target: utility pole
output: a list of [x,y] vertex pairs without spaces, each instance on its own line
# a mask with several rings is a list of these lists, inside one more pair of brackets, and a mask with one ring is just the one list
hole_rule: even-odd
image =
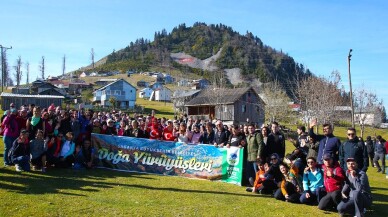
[[0,45],[1,51],[1,60],[2,74],[1,89],[2,93],[3,92],[3,88],[5,84],[6,84],[4,80],[5,78],[4,79],[5,75],[5,64],[3,55],[4,54],[2,53],[7,51],[5,50],[12,49],[12,46],[8,48],[6,47],[2,47],[4,46]]
[[351,117],[352,125],[353,129],[355,127],[354,116],[354,109],[353,100],[352,85],[351,80],[350,63],[351,59],[352,55],[351,56],[352,49],[349,50],[348,59],[348,75],[349,79],[350,95],[351,112]]

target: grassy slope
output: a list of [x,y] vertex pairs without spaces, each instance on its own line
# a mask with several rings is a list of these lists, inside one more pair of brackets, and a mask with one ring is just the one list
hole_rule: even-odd
[[[28,172],[18,173],[14,171],[14,167],[3,168],[3,145],[1,140],[0,145],[0,200],[0,216],[90,216],[94,215],[101,216],[195,216],[322,216],[338,216],[333,212],[320,212],[316,207],[296,204],[290,204],[276,200],[267,196],[255,195],[245,192],[245,188],[225,183],[145,174],[119,172],[99,169],[82,171],[51,169],[45,175],[38,172]],[[370,168],[368,173],[375,201],[369,216],[388,216],[388,191],[385,176],[376,172],[375,168]],[[343,141],[346,129],[337,127],[335,132]],[[378,130],[376,134],[380,134],[388,139],[387,131]],[[287,142],[287,151],[291,152],[292,146]],[[154,105],[148,105],[151,109]]]

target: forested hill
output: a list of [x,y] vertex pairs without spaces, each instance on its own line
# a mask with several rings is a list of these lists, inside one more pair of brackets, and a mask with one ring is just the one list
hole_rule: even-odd
[[182,65],[171,57],[171,53],[184,53],[201,60],[211,57],[219,52],[219,56],[215,59],[213,64],[217,69],[209,70],[201,68],[188,68],[189,71],[211,79],[212,73],[223,71],[225,69],[240,68],[243,79],[247,81],[257,78],[263,83],[277,79],[283,87],[288,86],[287,82],[296,78],[301,78],[312,73],[301,64],[296,63],[293,58],[281,51],[276,50],[265,44],[256,36],[249,32],[243,35],[233,30],[232,28],[222,24],[215,24],[208,25],[204,23],[195,23],[192,27],[188,27],[184,24],[177,26],[169,33],[165,30],[155,33],[153,41],[142,38],[130,43],[130,45],[118,51],[114,51],[108,56],[105,64],[99,67],[102,70],[112,69],[119,70],[126,70],[131,69],[144,71],[156,66],[166,66],[178,69],[183,69]]

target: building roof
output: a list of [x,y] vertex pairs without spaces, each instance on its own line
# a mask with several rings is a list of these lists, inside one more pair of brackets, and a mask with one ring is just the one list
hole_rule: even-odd
[[189,97],[201,91],[202,90],[189,90],[187,91],[175,91],[172,98],[178,98]]
[[59,99],[63,99],[66,97],[62,96],[58,96],[46,95],[34,95],[22,94],[18,94],[8,93],[2,92],[0,96],[5,97],[9,97],[26,98],[49,98],[54,99],[52,98]]
[[99,91],[105,89],[109,86],[114,84],[115,83],[120,82],[118,81],[123,81],[131,86],[135,89],[136,89],[134,86],[127,81],[123,79],[114,79],[117,80],[104,86],[95,90],[94,92]]
[[114,82],[119,80],[117,79],[99,79],[99,80],[95,82]]
[[197,97],[194,98],[188,102],[185,106],[191,106],[206,105],[227,104],[231,104],[235,103],[238,99],[240,99],[242,95],[251,90],[257,94],[255,90],[250,87],[245,88],[223,89],[222,90],[206,89],[200,92]]

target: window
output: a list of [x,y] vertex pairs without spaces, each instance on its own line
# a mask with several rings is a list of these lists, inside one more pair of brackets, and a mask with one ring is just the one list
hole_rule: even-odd
[[121,95],[121,91],[119,90],[115,90],[114,93],[114,95]]
[[223,105],[223,110],[224,112],[228,112],[227,106],[225,105]]
[[242,113],[245,113],[246,111],[246,105],[242,105]]

